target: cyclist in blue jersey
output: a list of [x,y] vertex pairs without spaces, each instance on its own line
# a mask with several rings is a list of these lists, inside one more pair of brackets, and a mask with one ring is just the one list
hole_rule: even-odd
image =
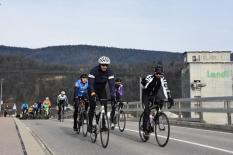
[[29,107],[27,102],[24,102],[23,104],[22,102],[21,109],[23,113],[24,114],[28,112],[28,107]]
[[[77,131],[77,119],[78,113],[79,103],[81,99],[88,99],[88,93],[89,89],[88,80],[88,76],[87,74],[83,74],[79,77],[81,78],[75,82],[74,93],[74,97],[73,102],[74,100],[74,110],[75,108],[73,115],[74,122],[73,127],[74,131]],[[88,104],[89,103],[85,102],[86,103],[85,106],[86,111],[88,108]]]

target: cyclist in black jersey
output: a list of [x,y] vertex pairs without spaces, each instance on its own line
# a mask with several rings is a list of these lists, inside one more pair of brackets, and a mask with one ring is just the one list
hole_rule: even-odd
[[150,107],[149,103],[150,99],[150,96],[155,95],[157,96],[159,89],[162,88],[164,96],[170,102],[170,106],[172,106],[174,103],[172,98],[171,97],[170,91],[168,88],[166,79],[164,78],[163,67],[160,65],[156,65],[154,70],[154,74],[152,75],[148,75],[144,78],[142,79],[141,83],[143,87],[142,94],[142,100],[144,107],[144,112],[145,114],[143,118],[143,129],[145,133],[149,133],[149,131],[147,131],[151,129],[147,129],[147,123],[149,119],[150,111]]
[[[92,123],[94,115],[94,113],[96,105],[96,100],[95,102],[96,97],[97,95],[99,99],[107,99],[107,96],[106,89],[105,89],[107,82],[109,86],[112,103],[113,105],[116,101],[114,83],[114,75],[112,70],[109,66],[110,64],[110,60],[109,58],[105,56],[101,56],[98,61],[99,65],[95,67],[90,71],[89,78],[90,96],[90,106],[89,115],[88,113],[89,119],[88,132],[91,132],[92,128]],[[105,109],[106,114],[107,112],[107,102],[103,102]],[[103,127],[103,130],[107,129],[106,128],[105,124]]]

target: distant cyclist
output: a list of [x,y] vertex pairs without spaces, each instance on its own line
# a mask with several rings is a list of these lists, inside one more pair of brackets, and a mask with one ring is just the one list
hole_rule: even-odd
[[38,103],[36,101],[33,105],[33,112],[34,116],[33,114],[34,118],[36,113],[37,116],[38,114]]
[[22,113],[23,115],[28,112],[28,108],[29,106],[27,102],[23,102],[21,106]]
[[[84,100],[86,99],[87,101],[89,88],[88,81],[88,76],[87,74],[83,74],[79,77],[81,78],[75,82],[74,93],[74,100],[73,98],[74,104],[74,110],[75,108],[73,115],[74,122],[73,127],[74,131],[77,131],[77,121],[78,111],[80,100]],[[88,104],[86,101],[85,104],[86,102],[85,106],[86,112],[88,108]]]
[[[92,130],[92,123],[94,115],[94,113],[96,105],[96,100],[95,102],[96,94],[99,99],[106,99],[107,97],[107,93],[105,88],[106,84],[107,83],[108,83],[110,91],[111,98],[112,100],[112,104],[116,103],[115,102],[114,79],[114,75],[112,70],[109,65],[110,65],[110,60],[109,58],[105,56],[101,56],[98,61],[99,65],[93,68],[90,72],[89,76],[90,94],[90,106],[89,115],[88,113],[89,119],[88,132],[91,132]],[[104,122],[102,130],[105,131],[107,130],[105,120],[102,121]],[[107,102],[103,102],[103,103],[105,110],[106,115],[107,113]]]
[[43,110],[44,110],[46,115],[48,116],[49,114],[49,110],[51,107],[51,102],[49,98],[50,97],[46,97],[46,98],[43,102]]
[[143,87],[142,94],[142,100],[144,107],[144,112],[145,114],[143,118],[143,131],[147,134],[152,130],[147,128],[147,123],[149,119],[150,111],[150,107],[149,103],[150,99],[150,96],[155,95],[159,98],[157,95],[158,95],[158,91],[162,88],[164,96],[171,104],[171,105],[175,104],[173,103],[173,99],[171,97],[170,91],[168,88],[166,79],[164,78],[163,67],[160,65],[155,65],[154,70],[154,74],[152,75],[148,75],[144,78],[142,79],[141,83]]
[[58,113],[58,120],[61,120],[61,111],[63,111],[64,113],[65,107],[65,106],[68,107],[68,99],[66,95],[65,96],[65,91],[60,91],[62,92],[58,95],[57,99]]
[[[124,93],[124,88],[122,82],[123,81],[119,78],[118,77],[115,81],[115,92],[116,100],[117,102],[121,102],[122,101],[122,97]],[[110,122],[111,120],[111,128],[113,129],[115,125],[114,124],[115,109],[115,107],[116,109],[115,104],[112,104],[111,118]]]

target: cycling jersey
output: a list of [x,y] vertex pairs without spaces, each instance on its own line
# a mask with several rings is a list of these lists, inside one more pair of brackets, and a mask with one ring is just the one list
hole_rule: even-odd
[[28,109],[29,113],[32,113],[33,112],[33,108],[31,107]]
[[149,75],[147,76],[145,77],[147,78],[143,78],[141,82],[142,85],[144,90],[147,94],[150,94],[152,91],[156,96],[158,92],[161,86],[163,91],[164,96],[166,99],[171,98],[170,91],[168,88],[166,79],[165,79],[163,75],[159,75],[157,76],[153,75]]
[[115,96],[118,97],[122,97],[124,92],[124,89],[122,84],[118,85],[115,85]]
[[22,104],[21,107],[22,110],[27,110],[28,108],[28,102],[27,104],[26,102]]
[[50,108],[51,106],[51,101],[46,99],[45,99],[43,103],[44,106],[45,104],[49,106]]
[[85,81],[87,82],[83,84],[81,81],[82,80],[77,80],[75,83],[75,94],[74,92],[75,97],[85,97],[87,94],[87,92],[89,88],[88,81]]
[[102,71],[100,67],[101,66],[97,66],[95,67],[91,70],[89,76],[88,74],[89,79],[89,83],[91,92],[101,91],[105,90],[106,83],[108,82],[111,96],[115,96],[114,85],[114,77],[112,69],[109,66],[106,71]]
[[61,103],[66,105],[67,103],[68,105],[68,100],[66,95],[59,94],[57,98],[57,104],[61,104]]

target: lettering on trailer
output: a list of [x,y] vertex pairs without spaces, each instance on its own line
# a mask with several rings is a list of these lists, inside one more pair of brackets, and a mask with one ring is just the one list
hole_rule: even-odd
[[230,72],[225,70],[226,71],[220,72],[215,72],[207,71],[207,77],[210,78],[226,78],[230,77]]

